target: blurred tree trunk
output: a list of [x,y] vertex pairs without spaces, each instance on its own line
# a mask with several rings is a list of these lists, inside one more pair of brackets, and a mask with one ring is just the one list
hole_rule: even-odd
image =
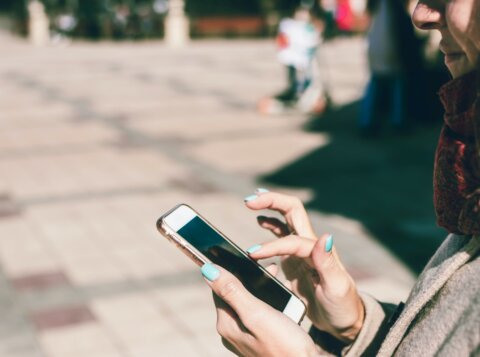
[[97,0],[82,0],[78,2],[78,9],[77,11],[79,31],[80,35],[93,39],[99,39],[102,34],[102,25],[100,22],[101,16],[104,11],[104,2]]
[[15,0],[11,5],[11,10],[13,14],[14,22],[14,29],[13,27],[14,32],[21,34],[22,36],[26,36],[28,32],[28,21],[27,0]]

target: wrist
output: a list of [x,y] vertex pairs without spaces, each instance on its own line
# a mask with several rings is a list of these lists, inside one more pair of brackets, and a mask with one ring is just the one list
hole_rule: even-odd
[[364,322],[365,316],[365,309],[362,301],[359,297],[358,301],[358,305],[357,312],[358,310],[358,315],[355,321],[352,325],[347,328],[337,332],[336,337],[346,344],[350,344],[355,341],[362,328]]

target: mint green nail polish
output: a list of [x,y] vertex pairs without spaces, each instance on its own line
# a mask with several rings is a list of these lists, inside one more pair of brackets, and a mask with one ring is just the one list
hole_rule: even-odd
[[267,189],[263,188],[257,188],[255,192],[260,193],[266,193],[271,192]]
[[247,252],[247,253],[251,254],[256,252],[260,250],[262,247],[261,245],[257,244],[251,247],[246,250]]
[[203,265],[201,269],[201,272],[204,277],[210,281],[215,281],[220,275],[220,271],[214,265],[210,263],[207,263]]
[[249,202],[254,200],[258,198],[258,196],[256,195],[251,195],[244,198],[244,200],[245,202]]
[[333,237],[331,234],[327,239],[325,245],[325,250],[327,253],[331,252],[331,251],[333,247]]

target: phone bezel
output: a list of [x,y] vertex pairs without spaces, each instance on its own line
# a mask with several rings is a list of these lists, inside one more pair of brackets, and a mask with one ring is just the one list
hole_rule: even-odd
[[[197,216],[201,219],[212,229],[216,232],[246,258],[254,262],[266,275],[272,279],[285,291],[291,296],[282,312],[298,324],[300,324],[304,317],[306,312],[306,306],[297,296],[283,285],[276,277],[271,274],[262,266],[252,259],[236,244],[227,237],[212,224],[189,205],[182,203],[172,208],[160,217],[157,221],[157,230],[187,255],[196,265],[201,266],[206,263],[212,262],[187,241],[176,232],[189,222],[193,217]],[[177,227],[172,227],[165,221],[173,214],[179,214],[179,210],[189,210],[194,214],[187,215],[180,213],[180,216],[186,221],[177,223]],[[189,220],[185,219],[191,216]]]

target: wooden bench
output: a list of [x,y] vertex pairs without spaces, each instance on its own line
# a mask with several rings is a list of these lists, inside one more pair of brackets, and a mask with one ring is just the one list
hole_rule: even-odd
[[265,22],[263,18],[259,17],[204,17],[202,18],[192,19],[192,34],[201,36],[222,35],[234,36],[257,35],[262,35],[265,31]]

